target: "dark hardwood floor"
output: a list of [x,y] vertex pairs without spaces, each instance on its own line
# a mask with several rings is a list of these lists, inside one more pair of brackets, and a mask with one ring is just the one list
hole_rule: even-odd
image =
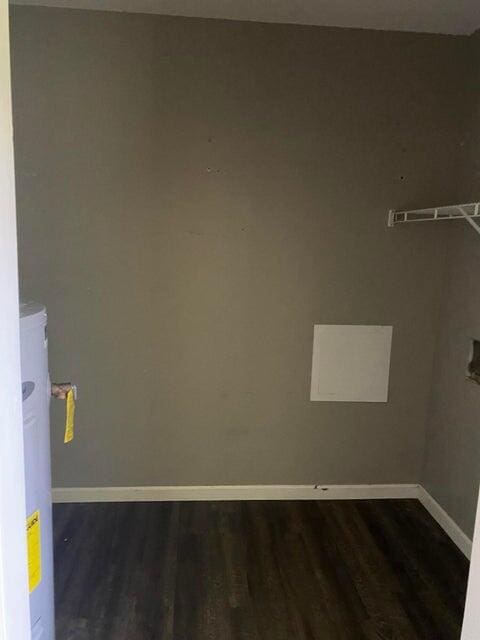
[[57,640],[459,640],[468,568],[467,561],[416,500],[367,501],[136,503],[54,505]]

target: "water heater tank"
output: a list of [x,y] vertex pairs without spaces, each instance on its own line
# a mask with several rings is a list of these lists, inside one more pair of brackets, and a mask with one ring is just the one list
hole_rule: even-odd
[[45,307],[35,303],[21,303],[20,308],[20,332],[23,416],[26,494],[28,563],[32,640],[54,640],[53,559],[51,481],[49,417],[49,408],[51,389],[48,368],[47,337],[47,317]]

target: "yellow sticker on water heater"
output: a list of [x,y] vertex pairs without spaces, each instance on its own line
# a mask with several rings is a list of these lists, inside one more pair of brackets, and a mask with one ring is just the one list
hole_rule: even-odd
[[40,511],[37,510],[27,518],[26,522],[27,540],[28,566],[29,591],[30,593],[38,586],[41,581],[41,538],[40,515]]
[[66,421],[65,428],[64,443],[68,443],[73,440],[74,436],[74,424],[75,404],[75,400],[74,393],[73,389],[69,389],[66,394]]

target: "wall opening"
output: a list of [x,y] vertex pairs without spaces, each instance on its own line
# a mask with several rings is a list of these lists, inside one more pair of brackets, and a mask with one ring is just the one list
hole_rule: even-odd
[[480,385],[480,341],[478,340],[472,339],[471,344],[470,354],[469,361],[467,367],[467,379],[476,383]]

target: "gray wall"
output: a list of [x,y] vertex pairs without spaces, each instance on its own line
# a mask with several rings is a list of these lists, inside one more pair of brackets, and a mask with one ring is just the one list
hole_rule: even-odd
[[[56,406],[53,415],[54,486],[103,485],[414,482],[420,475],[445,248],[448,232],[442,225],[388,230],[385,223],[386,210],[454,200],[465,111],[466,38],[17,7],[12,12],[13,74],[21,280],[23,297],[45,301],[49,310],[51,372],[55,378],[76,380],[80,390],[76,441],[67,447],[62,444],[62,406]],[[389,404],[309,403],[313,323],[394,324],[390,398]]]
[[[480,387],[466,380],[465,376],[471,338],[480,339],[480,238],[465,222],[450,223],[445,282],[435,361],[431,410],[428,426],[422,483],[467,534],[472,536],[480,479]],[[480,161],[478,152],[480,145],[480,33],[476,33],[468,41],[470,66],[468,103],[472,109],[466,128],[461,180],[460,199],[465,202],[480,200]]]

